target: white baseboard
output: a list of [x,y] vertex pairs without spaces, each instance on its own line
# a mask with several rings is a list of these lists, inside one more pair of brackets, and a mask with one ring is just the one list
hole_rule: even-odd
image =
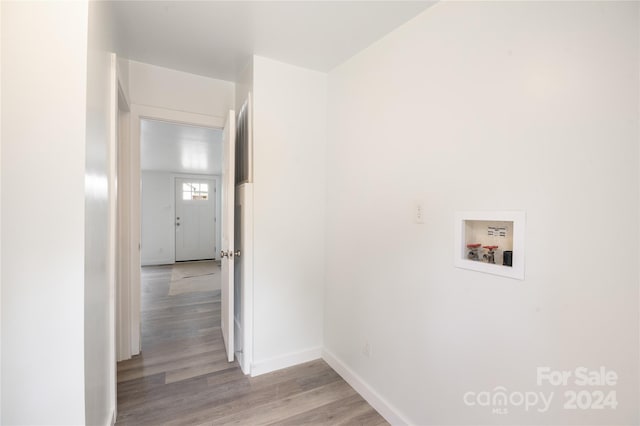
[[114,426],[116,421],[116,408],[112,409],[110,415],[107,417],[109,417],[105,423],[105,426]]
[[409,425],[411,424],[400,412],[381,396],[368,384],[358,375],[328,350],[322,349],[322,358],[351,386],[383,417],[392,425]]
[[[246,375],[250,373],[249,367],[248,362],[247,364],[248,359],[243,352],[236,351],[235,354],[237,360],[243,373]],[[236,342],[236,347],[238,346],[237,343],[243,341],[242,333],[243,329],[238,318],[234,316],[234,342]]]
[[263,361],[252,363],[251,368],[251,376],[253,377],[257,376],[281,369],[311,361],[318,359],[322,357],[322,347],[318,347],[298,352],[287,354],[282,356]]

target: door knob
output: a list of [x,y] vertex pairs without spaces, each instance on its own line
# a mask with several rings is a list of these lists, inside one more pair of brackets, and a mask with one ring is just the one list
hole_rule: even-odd
[[241,253],[240,250],[236,250],[235,252],[235,256],[238,257],[240,257]]
[[227,257],[227,253],[223,250],[221,250],[220,253],[221,258]]

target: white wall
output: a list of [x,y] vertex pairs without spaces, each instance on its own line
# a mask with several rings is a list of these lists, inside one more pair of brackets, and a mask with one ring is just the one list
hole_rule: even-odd
[[85,387],[86,425],[105,425],[110,423],[115,409],[115,352],[113,331],[114,289],[111,280],[110,245],[109,194],[116,189],[110,187],[110,145],[115,139],[115,111],[117,107],[116,88],[116,67],[115,58],[112,66],[113,23],[108,12],[108,4],[104,2],[89,2],[88,36],[86,122],[85,220],[84,295]]
[[[124,69],[128,63],[129,90],[130,98],[134,111],[142,110],[142,116],[185,123],[198,117],[198,125],[214,121],[223,123],[230,109],[234,108],[235,90],[235,84],[231,82],[209,78],[134,61],[128,61],[119,65]],[[220,221],[216,228],[217,238],[216,246],[220,248]],[[150,253],[146,251],[143,255],[147,261],[157,256],[148,257]],[[220,203],[216,204],[216,215],[220,216]],[[133,139],[139,133],[132,129]],[[133,140],[133,144],[138,146],[140,141]],[[132,126],[139,126],[139,123],[133,123]],[[134,113],[133,120],[138,119]],[[135,172],[132,179],[136,179]]]
[[216,183],[215,205],[216,217],[216,224],[215,233],[217,253],[220,247],[220,207],[221,199],[220,176],[208,175],[179,174],[175,173],[154,171],[142,171],[142,236],[141,257],[142,265],[153,265],[170,264],[175,262],[175,177],[215,179]]
[[[327,277],[324,342],[328,351],[396,408],[399,414],[414,424],[638,424],[638,114],[638,4],[593,2],[441,2],[329,73],[329,122],[327,224]],[[455,268],[452,264],[454,211],[463,210],[512,210],[526,210],[527,255],[524,282]],[[537,388],[535,376],[537,366],[565,369],[606,366],[619,374],[617,410],[562,410],[563,389]],[[557,391],[549,413],[539,414],[512,407],[508,415],[493,415],[489,407],[466,407],[462,399],[464,392],[490,390],[501,385],[512,391]],[[425,225],[413,224],[412,208],[416,199],[425,201]],[[371,357],[363,355],[364,343],[370,343]]]
[[235,108],[236,114],[238,114],[242,106],[247,99],[249,94],[253,92],[253,57],[251,57],[244,68],[239,74],[236,80],[235,85]]
[[175,262],[174,213],[175,202],[171,182],[171,174],[167,172],[142,171],[142,234],[141,257],[142,265],[151,265],[170,264]]
[[291,361],[319,355],[322,340],[324,268],[325,166],[326,134],[326,75],[256,56],[253,61],[254,117],[253,123],[254,153],[254,368],[251,373],[262,372]]
[[81,424],[85,423],[84,328],[85,171],[87,46],[88,6],[86,1],[73,2],[2,2],[2,157],[1,161],[2,233],[2,424]]
[[[0,424],[2,421],[2,386],[1,388],[2,380],[2,339],[2,305],[1,301],[2,287],[2,272],[1,263],[2,256],[1,252],[2,240],[2,229],[1,225],[2,221],[1,219],[2,213],[1,203],[2,197],[1,172],[0,175]],[[1,85],[2,77],[2,44],[0,41],[0,101],[2,98],[2,83]],[[2,139],[2,102],[0,102],[0,165],[1,163]],[[2,33],[2,2],[0,2],[0,36]]]
[[205,77],[139,62],[129,60],[131,102],[135,104],[151,106],[174,110],[196,113],[225,118],[229,109],[233,108],[234,100],[234,83]]

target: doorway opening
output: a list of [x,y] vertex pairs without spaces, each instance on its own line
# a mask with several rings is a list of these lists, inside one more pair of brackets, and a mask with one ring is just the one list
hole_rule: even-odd
[[218,129],[143,118],[140,123],[140,160],[142,192],[141,197],[141,266],[172,264],[176,262],[219,259],[220,233],[222,158],[222,132]]
[[[175,364],[161,362],[166,384],[229,368],[240,368],[244,374],[250,374],[252,351],[251,309],[247,303],[252,295],[252,215],[252,182],[247,179],[250,164],[246,159],[250,153],[249,139],[248,99],[239,115],[239,128],[235,126],[236,114],[230,110],[226,123],[222,118],[131,104],[128,178],[130,194],[128,198],[130,262],[129,301],[129,328],[123,327],[129,333],[130,353],[118,358],[118,383],[144,380],[154,372],[159,360],[172,356],[168,351],[179,356]],[[237,147],[234,142],[239,136],[244,141]],[[209,146],[202,140],[209,134]],[[240,272],[234,277],[234,269]]]
[[[140,117],[140,271],[140,348],[143,358],[150,362],[157,353],[157,345],[169,341],[187,350],[198,342],[190,340],[194,334],[210,336],[219,332],[220,318],[215,313],[221,294],[221,270],[218,249],[220,245],[222,166],[222,130],[214,127]],[[198,315],[191,315],[192,310],[198,311]]]
[[[250,356],[244,349],[250,346],[251,332],[243,329],[250,324],[238,312],[250,312],[245,305],[252,292],[244,289],[240,306],[235,310],[233,295],[238,292],[234,285],[244,286],[252,271],[243,272],[235,279],[228,271],[234,267],[240,257],[233,248],[237,187],[246,186],[237,194],[251,194],[250,181],[237,179],[246,175],[247,163],[243,158],[249,153],[249,146],[246,142],[236,147],[235,113],[231,110],[227,122],[220,118],[133,104],[130,113],[130,140],[124,152],[123,169],[128,173],[121,181],[125,190],[122,222],[128,222],[129,228],[121,240],[130,253],[122,252],[128,263],[123,262],[123,273],[129,281],[123,280],[122,322],[122,341],[127,343],[119,353],[118,360],[125,360],[139,354],[142,348],[141,329],[142,288],[141,266],[169,265],[184,261],[207,261],[211,259],[222,262],[221,279],[228,284],[222,292],[222,327],[226,330],[225,341],[230,360],[245,352],[241,358],[244,371],[249,372]],[[243,233],[243,242],[250,236],[250,198],[237,203],[245,208],[236,225],[249,228],[249,232]],[[246,139],[248,135],[248,99],[241,111],[243,125],[236,130]],[[248,244],[244,260],[240,262],[246,270],[252,267],[251,248]],[[243,338],[234,342],[227,337],[235,332]],[[236,157],[240,162],[237,175],[235,166]]]

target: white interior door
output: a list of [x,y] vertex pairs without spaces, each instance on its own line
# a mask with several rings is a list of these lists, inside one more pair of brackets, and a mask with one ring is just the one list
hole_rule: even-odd
[[223,162],[222,185],[222,209],[221,238],[222,242],[221,257],[222,280],[221,285],[221,328],[229,362],[234,361],[234,257],[234,227],[235,193],[235,112],[230,109],[223,133]]
[[210,179],[175,178],[175,210],[176,214],[175,221],[175,241],[176,261],[215,259],[215,181]]

